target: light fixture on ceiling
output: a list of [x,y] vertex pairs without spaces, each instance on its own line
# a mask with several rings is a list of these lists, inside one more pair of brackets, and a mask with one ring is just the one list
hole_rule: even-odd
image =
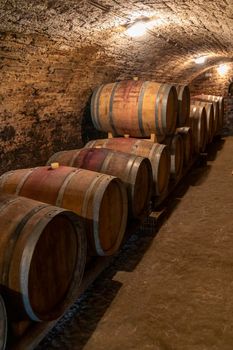
[[132,37],[137,37],[142,36],[146,33],[146,29],[147,29],[146,25],[144,21],[138,21],[140,22],[136,22],[130,26],[126,29],[127,34]]
[[217,69],[218,73],[223,76],[224,75],[228,72],[229,68],[229,66],[225,64],[221,64]]
[[132,24],[127,26],[126,32],[129,36],[134,37],[138,37],[142,36],[146,33],[147,29],[153,29],[154,27],[162,25],[164,22],[159,18],[150,18],[152,19],[146,18],[140,18],[142,19],[138,20]]
[[206,57],[205,56],[201,56],[197,58],[193,61],[197,64],[201,64],[205,63],[206,59]]

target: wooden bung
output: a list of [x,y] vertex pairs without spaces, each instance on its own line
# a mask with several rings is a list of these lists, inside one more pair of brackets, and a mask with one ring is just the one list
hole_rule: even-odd
[[126,190],[121,180],[115,177],[83,169],[61,166],[52,170],[50,166],[17,170],[6,173],[0,177],[0,189],[4,192],[20,195],[71,210],[83,218],[85,222],[85,229],[88,240],[88,253],[94,255],[111,255],[117,251],[122,241],[125,231],[127,220],[128,207]]

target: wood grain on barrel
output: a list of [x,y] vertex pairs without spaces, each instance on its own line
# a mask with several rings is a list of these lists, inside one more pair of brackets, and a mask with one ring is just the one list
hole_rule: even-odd
[[194,139],[195,150],[197,154],[198,153],[205,150],[207,139],[207,119],[205,107],[201,106],[199,106],[191,105],[190,110],[190,125],[192,128]]
[[67,306],[73,302],[81,283],[86,259],[86,239],[82,222],[78,216],[69,211],[23,197],[0,194],[0,226],[1,230],[0,241],[0,281],[10,320],[20,319],[26,316],[35,321],[53,320],[62,315]]
[[75,212],[85,219],[86,232],[88,236],[88,249],[91,254],[104,255],[111,255],[118,249],[122,241],[126,226],[128,209],[126,189],[120,180],[114,177],[87,170],[61,166],[56,169],[49,167],[40,167],[32,169],[22,169],[13,171],[5,174],[0,177],[0,188],[7,193],[16,193],[26,197],[38,200],[71,210]]
[[96,128],[103,131],[111,132],[115,135],[121,135],[128,134],[137,137],[146,137],[154,133],[158,135],[173,134],[176,124],[177,112],[178,104],[177,95],[175,87],[169,84],[163,84],[146,81],[147,82],[130,80],[103,85],[97,88],[93,94],[91,104],[91,113],[93,122]]
[[192,99],[192,105],[199,106],[204,106],[206,111],[207,127],[207,143],[208,143],[212,142],[215,132],[215,131],[217,128],[217,119],[214,119],[214,112],[213,103],[194,99],[193,101]]
[[188,121],[190,113],[190,91],[188,86],[186,85],[175,85],[177,91],[178,99],[178,111],[177,126],[180,127],[185,126]]
[[84,149],[65,151],[54,154],[47,162],[48,165],[53,162],[57,162],[61,165],[71,166],[81,168],[115,176],[121,179],[127,188],[129,203],[129,213],[135,217],[141,218],[147,215],[148,211],[152,188],[152,170],[150,161],[146,158],[127,153],[111,150],[104,148],[99,149],[95,148],[84,148]]
[[152,166],[153,180],[153,195],[160,195],[166,191],[168,184],[170,173],[170,154],[167,146],[158,143],[154,143],[148,140],[143,140],[132,138],[113,138],[111,139],[102,139],[91,141],[86,144],[85,148],[95,147],[100,148],[106,148],[124,152],[148,158],[150,161]]
[[181,127],[176,129],[176,133],[178,133],[182,137],[184,149],[184,165],[187,166],[190,162],[192,158],[193,148],[192,130],[191,127],[185,126],[187,127]]

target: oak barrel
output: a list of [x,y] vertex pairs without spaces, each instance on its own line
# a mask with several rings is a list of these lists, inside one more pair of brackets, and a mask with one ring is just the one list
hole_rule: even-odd
[[151,162],[153,177],[153,185],[152,194],[158,196],[162,194],[166,191],[168,184],[170,173],[170,154],[167,146],[158,143],[154,143],[148,140],[141,140],[133,138],[113,138],[109,139],[101,139],[88,142],[85,147],[90,148],[90,147],[101,148],[106,148],[124,152],[148,158]]
[[153,134],[159,135],[172,134],[176,127],[178,103],[176,90],[174,86],[169,84],[164,84],[147,81],[139,81],[129,80],[102,85],[94,90],[91,101],[91,112],[92,120],[96,129],[107,132],[111,132],[115,135],[123,135],[127,134],[134,137],[147,137]]
[[207,120],[206,111],[204,106],[196,106],[191,104],[190,111],[190,125],[192,129],[195,151],[197,153],[204,151],[206,146],[207,138]]
[[170,173],[172,178],[179,179],[182,173],[183,168],[184,154],[184,147],[182,138],[179,134],[175,134],[172,136],[168,136],[164,141],[164,142],[168,147],[170,151],[171,157],[171,162]]
[[99,149],[95,148],[85,148],[59,152],[55,154],[48,160],[47,165],[57,161],[61,165],[70,166],[95,171],[120,178],[127,188],[129,208],[129,213],[136,218],[142,218],[148,215],[149,206],[152,188],[152,170],[150,161],[146,158],[145,158],[131,154],[120,152],[103,148]]
[[216,130],[216,134],[220,133],[221,129],[223,128],[224,120],[224,97],[222,96],[207,95],[201,94],[203,95],[198,95],[194,97],[204,99],[210,102],[215,102],[214,106],[215,107],[213,108],[218,110],[213,112],[216,114],[217,121]]
[[79,217],[72,212],[27,198],[5,194],[0,194],[0,251],[0,276],[1,292],[4,297],[11,320],[23,319],[27,317],[35,321],[45,321],[55,319],[62,315],[65,310],[75,299],[82,279],[86,257],[86,240],[83,223]]
[[217,125],[214,123],[217,123],[217,121],[218,120],[214,119],[214,111],[213,104],[210,102],[203,101],[197,100],[192,100],[192,105],[199,106],[204,106],[206,111],[207,123],[207,144],[211,143],[213,139]]
[[190,162],[192,158],[193,150],[192,132],[191,127],[185,126],[187,127],[181,127],[176,129],[176,133],[177,133],[181,136],[183,141],[184,155],[184,165],[186,166],[191,163]]
[[128,207],[126,190],[121,180],[114,177],[83,169],[78,169],[70,167],[60,166],[55,170],[48,166],[29,169],[22,169],[9,172],[0,177],[0,189],[6,192],[17,194],[68,209],[73,211],[85,219],[85,228],[88,239],[88,253],[92,255],[112,255],[119,247],[122,241],[125,231],[127,220]]
[[190,91],[188,86],[186,85],[175,85],[177,91],[178,99],[178,112],[177,125],[178,127],[185,126],[189,118],[190,112]]
[[7,333],[7,316],[5,306],[5,304],[0,294],[0,350],[2,350],[6,349]]

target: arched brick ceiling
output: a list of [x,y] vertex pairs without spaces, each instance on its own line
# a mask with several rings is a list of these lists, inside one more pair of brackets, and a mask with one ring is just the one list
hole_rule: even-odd
[[[96,61],[100,65],[107,65],[119,72],[119,77],[127,71],[127,76],[137,75],[143,78],[153,78],[163,80],[191,81],[198,73],[221,62],[232,61],[233,53],[233,0],[167,0],[126,1],[122,0],[88,0],[84,1],[70,0],[56,0],[39,1],[35,0],[7,1],[2,0],[0,4],[0,30],[14,33],[33,34],[43,35],[54,43],[57,49],[75,52],[84,55],[86,60]],[[130,38],[125,31],[125,26],[142,17],[159,19],[159,24],[148,31],[142,38]],[[209,56],[205,65],[195,65],[193,58],[202,55]]]

